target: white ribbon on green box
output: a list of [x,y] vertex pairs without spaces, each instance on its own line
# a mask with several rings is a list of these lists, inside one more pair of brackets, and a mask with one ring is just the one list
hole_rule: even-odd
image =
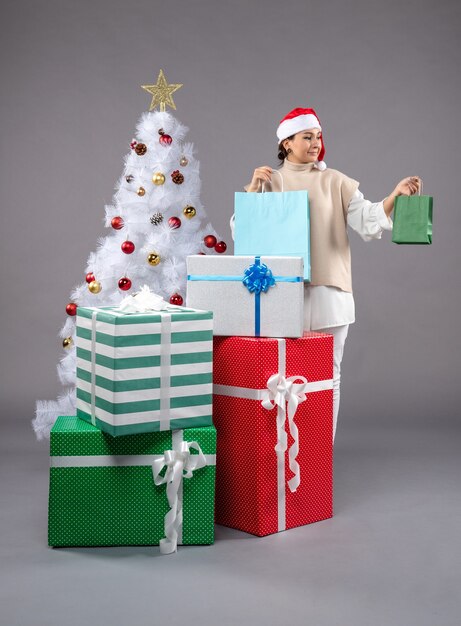
[[[173,450],[167,450],[162,457],[153,462],[153,477],[156,485],[166,484],[166,491],[170,509],[165,516],[165,538],[160,541],[160,550],[162,554],[169,554],[176,551],[179,536],[182,529],[183,514],[182,503],[183,499],[182,488],[182,478],[192,478],[194,471],[206,466],[207,462],[206,458],[197,442],[185,442],[177,435],[178,431],[173,431]],[[165,475],[161,475],[162,468],[166,468]],[[192,449],[196,450],[198,454],[191,454]]]
[[[294,420],[299,403],[306,401],[306,394],[333,388],[333,379],[310,382],[303,376],[296,376],[286,377],[286,340],[281,339],[275,339],[278,343],[278,373],[269,377],[265,388],[257,389],[225,385],[213,384],[213,394],[260,401],[264,409],[271,410],[277,406],[277,442],[274,448],[277,461],[278,520],[278,532],[286,530],[286,482],[291,492],[295,492],[301,482],[301,472],[299,464],[296,460],[299,450],[299,432]],[[286,424],[287,420],[290,434],[294,440],[288,452],[289,460],[289,467],[294,476],[287,482],[285,478],[285,453],[288,447],[288,439],[286,431]]]

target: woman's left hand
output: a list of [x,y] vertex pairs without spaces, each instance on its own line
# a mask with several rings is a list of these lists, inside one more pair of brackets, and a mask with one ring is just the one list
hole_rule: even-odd
[[418,176],[411,176],[406,178],[405,178],[398,183],[390,195],[384,199],[383,203],[384,211],[389,218],[394,208],[394,200],[396,196],[406,195],[408,196],[413,195],[419,191],[422,187],[422,179]]
[[405,178],[398,183],[393,191],[392,196],[408,195],[413,195],[419,191],[421,187],[421,180],[419,176],[411,176],[406,178]]

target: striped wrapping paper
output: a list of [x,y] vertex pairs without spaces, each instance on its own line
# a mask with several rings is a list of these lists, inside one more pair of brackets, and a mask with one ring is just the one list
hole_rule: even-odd
[[184,307],[169,307],[165,310],[142,313],[124,313],[114,307],[89,308],[79,306],[77,316],[77,416],[114,436],[212,425],[212,313]]

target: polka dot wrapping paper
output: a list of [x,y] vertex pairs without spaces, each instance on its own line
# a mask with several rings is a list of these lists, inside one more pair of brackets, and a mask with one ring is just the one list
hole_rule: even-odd
[[[48,540],[50,546],[89,546],[156,545],[165,536],[164,519],[169,509],[165,484],[156,486],[153,479],[152,459],[172,448],[172,431],[130,435],[114,438],[76,417],[59,417],[51,431],[50,440],[51,467],[50,476]],[[216,430],[212,427],[190,428],[173,432],[182,433],[183,441],[197,441],[209,464],[193,472],[193,477],[182,479],[183,515],[180,544],[211,544],[214,540],[214,507]]]
[[[217,429],[216,522],[220,524],[260,536],[271,534],[282,529],[279,521],[278,472],[277,454],[274,449],[277,443],[277,408],[268,410],[262,406],[261,401],[238,396],[246,393],[239,391],[234,397],[230,389],[224,393],[214,393],[214,423]],[[296,491],[292,493],[285,482],[284,493],[284,528],[288,529],[329,518],[333,515],[333,494],[332,437],[333,405],[332,388],[308,392],[306,400],[299,403],[294,419],[299,431],[299,452],[297,458],[300,468],[301,481]],[[219,390],[223,386],[257,390],[265,389],[269,378],[279,371],[278,339],[239,337],[214,337],[214,389]],[[309,332],[299,339],[285,339],[285,377],[304,376],[309,383],[332,380],[333,374],[333,336],[328,334]],[[285,480],[289,480],[294,474],[289,470],[288,449],[285,454]],[[288,448],[294,443],[288,432]]]

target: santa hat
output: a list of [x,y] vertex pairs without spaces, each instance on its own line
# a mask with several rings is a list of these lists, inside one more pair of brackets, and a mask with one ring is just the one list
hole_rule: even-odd
[[[318,117],[314,109],[310,108],[295,108],[282,119],[277,129],[277,136],[279,143],[285,139],[299,132],[315,128],[322,130]],[[321,148],[316,165],[321,170],[325,170],[327,166],[323,160],[325,153],[325,149],[322,136],[321,141]]]

